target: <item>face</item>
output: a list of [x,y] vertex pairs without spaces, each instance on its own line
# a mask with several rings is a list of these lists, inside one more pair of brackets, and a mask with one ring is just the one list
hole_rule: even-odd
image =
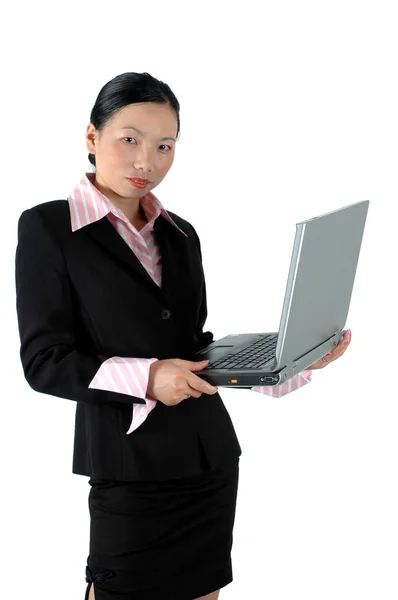
[[[122,108],[105,127],[100,136],[92,123],[87,126],[86,141],[88,151],[95,154],[96,160],[95,184],[110,200],[123,205],[130,200],[139,199],[158,185],[162,181],[172,165],[174,158],[177,130],[177,118],[173,109],[167,104],[159,104],[147,102],[128,105]],[[150,183],[143,188],[138,189],[129,182],[129,178],[150,179]]]

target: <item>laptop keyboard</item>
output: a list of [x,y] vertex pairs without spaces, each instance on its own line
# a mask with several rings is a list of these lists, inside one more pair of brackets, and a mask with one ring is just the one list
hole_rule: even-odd
[[206,368],[227,369],[244,368],[255,369],[268,362],[275,354],[278,336],[276,333],[272,335],[267,335],[257,340],[252,344],[236,353],[224,355],[221,359],[209,362]]

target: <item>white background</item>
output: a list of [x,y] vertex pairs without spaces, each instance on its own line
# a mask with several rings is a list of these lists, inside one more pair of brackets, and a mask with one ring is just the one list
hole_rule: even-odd
[[155,192],[165,207],[193,223],[201,239],[208,297],[208,320],[205,327],[218,338],[231,332],[274,331],[278,326],[296,222],[365,199],[371,200],[347,326],[352,328],[352,344],[342,359],[313,375],[313,383],[283,398],[274,399],[246,390],[220,390],[243,448],[233,550],[234,582],[221,591],[220,599],[315,600],[390,600],[398,598],[398,544],[396,322],[398,90],[397,86],[398,26],[394,2],[336,1],[210,3],[129,2],[63,4],[23,3],[4,14],[2,42],[2,208],[1,265],[2,371],[1,500],[2,532],[1,585],[7,600],[33,597],[83,600],[89,537],[88,478],[71,474],[75,402],[34,393],[24,379],[20,361],[15,302],[14,263],[18,217],[23,210],[40,203],[66,197],[89,166],[84,134],[97,93],[106,82],[124,71],[146,71],[169,84],[181,103],[181,133],[172,170]]

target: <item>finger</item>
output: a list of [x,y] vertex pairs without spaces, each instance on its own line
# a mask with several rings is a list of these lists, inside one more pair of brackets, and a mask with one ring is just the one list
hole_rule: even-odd
[[341,348],[338,345],[333,351],[327,354],[322,358],[321,358],[319,362],[324,366],[329,363],[332,362],[338,358],[344,353],[345,349]]
[[336,349],[341,350],[342,350],[346,349],[351,342],[351,340],[347,340],[342,342],[336,347]]
[[329,359],[331,357],[336,357],[340,356],[340,353],[346,349],[350,343],[351,341],[351,330],[346,330],[344,333],[343,338],[342,338],[334,349],[323,358]]
[[345,344],[350,343],[352,335],[350,328],[349,330],[345,331],[343,338],[340,343],[341,344]]
[[187,395],[186,396],[190,397],[199,398],[201,394],[201,392],[200,392],[189,385],[187,384],[186,390],[183,392]]
[[343,350],[344,350],[350,345],[351,341],[351,337],[349,336],[341,342],[340,343],[337,347],[336,349]]
[[331,362],[339,358],[344,354],[348,347],[349,343],[349,341],[346,345],[345,343],[340,346],[339,346],[327,357],[326,358],[328,362]]
[[212,385],[201,378],[192,373],[189,373],[186,380],[188,385],[195,390],[200,391],[198,392],[209,394],[213,394],[217,391],[217,387]]
[[[184,391],[186,397],[190,397],[199,398],[202,394],[203,392],[196,389],[191,386],[187,383],[186,389]],[[213,391],[210,393],[212,394],[215,392]],[[209,393],[207,390],[205,393]]]

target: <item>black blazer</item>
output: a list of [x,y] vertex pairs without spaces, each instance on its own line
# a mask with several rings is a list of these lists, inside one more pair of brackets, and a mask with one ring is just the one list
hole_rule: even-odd
[[161,480],[192,475],[201,471],[201,451],[211,467],[222,466],[241,455],[241,449],[230,417],[219,394],[191,397],[172,407],[159,403],[137,430],[126,436],[131,421],[133,402],[145,403],[142,399],[120,393],[89,389],[89,384],[103,361],[113,356],[197,360],[193,353],[213,341],[213,333],[202,331],[207,315],[205,280],[199,239],[192,225],[175,214],[169,213],[186,237],[161,215],[155,220],[154,229],[162,258],[162,289],[157,285],[106,217],[72,233],[68,200],[55,200],[38,205],[21,213],[18,224],[18,244],[16,252],[16,284],[18,321],[21,344],[20,354],[26,380],[35,391],[76,401],[75,435],[72,472],[77,474],[116,480]]

